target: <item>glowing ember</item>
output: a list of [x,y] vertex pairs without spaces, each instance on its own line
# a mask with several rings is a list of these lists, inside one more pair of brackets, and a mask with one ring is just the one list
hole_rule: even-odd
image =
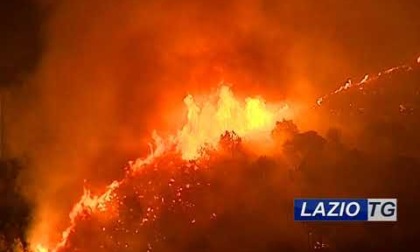
[[[104,193],[100,195],[92,195],[91,191],[85,188],[82,197],[69,214],[70,224],[62,234],[62,240],[55,246],[48,249],[39,244],[34,250],[38,252],[55,251],[66,251],[72,242],[81,222],[95,222],[92,228],[93,232],[97,226],[99,231],[105,236],[97,239],[102,242],[99,248],[107,248],[107,242],[113,241],[112,248],[126,249],[137,246],[128,241],[116,240],[119,233],[123,232],[125,236],[136,236],[150,232],[143,228],[156,222],[162,209],[183,213],[187,215],[186,222],[194,225],[216,218],[218,212],[211,208],[207,209],[206,217],[190,215],[190,209],[196,207],[196,203],[188,199],[188,195],[194,190],[211,186],[211,183],[195,176],[206,176],[206,164],[200,161],[204,150],[215,151],[222,149],[238,148],[243,140],[255,143],[264,142],[271,137],[277,121],[290,117],[289,107],[285,105],[269,105],[261,98],[247,98],[241,101],[235,97],[229,87],[223,85],[216,96],[211,96],[202,102],[198,102],[189,94],[184,100],[187,110],[187,122],[176,135],[163,139],[154,132],[153,137],[155,142],[148,157],[131,162],[128,167],[126,177],[120,181],[115,181],[107,187]],[[167,167],[168,171],[159,175],[159,180],[154,179],[156,171],[155,167]],[[157,234],[153,234],[153,240],[165,239]],[[146,250],[152,250],[152,241],[148,241]]]
[[[217,162],[231,162],[236,153],[243,154],[243,145],[252,146],[253,154],[262,155],[266,154],[260,144],[275,139],[279,136],[298,133],[297,127],[291,121],[282,121],[293,116],[287,104],[268,104],[260,97],[237,99],[228,86],[222,86],[216,95],[207,97],[199,101],[189,94],[184,100],[187,109],[186,123],[176,134],[165,138],[154,132],[152,136],[154,143],[151,147],[150,155],[129,163],[126,175],[122,180],[111,183],[101,195],[94,195],[86,187],[81,198],[73,207],[69,215],[71,224],[63,231],[60,242],[53,246],[36,245],[35,252],[96,251],[151,251],[165,243],[168,234],[177,233],[176,226],[182,226],[182,230],[193,230],[208,222],[215,222],[223,213],[220,209],[226,202],[217,201],[224,198],[232,189],[230,184],[221,190],[219,188],[224,182],[211,180],[214,175],[212,169],[224,169],[236,165],[244,167],[249,160],[239,160],[237,164],[221,165]],[[418,67],[419,59],[415,65],[405,65],[394,67],[376,74],[366,75],[358,82],[352,82],[350,79],[335,91],[318,99],[317,104],[320,105],[332,96],[356,87],[362,89],[364,85],[395,73],[411,71]],[[94,241],[87,241],[86,237],[95,237]],[[408,110],[404,105],[400,105],[400,110]],[[237,197],[237,191],[228,197]],[[322,249],[325,244],[318,244]],[[228,156],[228,160],[222,158]]]
[[407,72],[412,71],[415,67],[419,68],[418,63],[420,63],[420,57],[418,57],[416,61],[417,64],[406,64],[390,68],[372,75],[365,75],[360,81],[356,83],[352,83],[351,79],[349,79],[342,85],[337,89],[329,94],[327,94],[319,98],[318,98],[316,102],[318,106],[322,105],[326,100],[330,98],[330,97],[343,92],[349,89],[354,88],[358,88],[363,89],[364,85],[375,81],[381,78],[388,77],[393,74],[395,73],[402,72]]

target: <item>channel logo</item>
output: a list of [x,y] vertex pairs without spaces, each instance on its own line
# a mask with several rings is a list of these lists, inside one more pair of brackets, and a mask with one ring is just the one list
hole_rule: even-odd
[[297,221],[372,221],[380,221],[397,222],[397,199],[393,198],[384,199],[371,198],[367,199],[294,199],[294,220]]

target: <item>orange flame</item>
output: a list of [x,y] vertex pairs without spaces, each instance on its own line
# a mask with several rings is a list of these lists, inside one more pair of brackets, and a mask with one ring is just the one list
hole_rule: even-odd
[[[287,104],[268,105],[262,98],[247,98],[243,100],[237,99],[229,87],[225,86],[221,86],[216,97],[208,97],[206,101],[199,103],[190,94],[183,100],[187,108],[187,119],[186,123],[178,133],[165,139],[161,137],[154,132],[152,136],[155,142],[149,156],[129,163],[130,171],[136,171],[153,162],[155,158],[160,156],[170,149],[174,149],[186,160],[194,160],[200,158],[200,151],[205,145],[216,149],[221,136],[227,131],[233,131],[244,140],[257,141],[262,137],[262,142],[266,142],[267,138],[271,138],[271,133],[275,126],[277,121],[291,117],[291,112]],[[90,215],[94,213],[105,212],[109,213],[115,191],[127,178],[120,181],[115,181],[107,187],[106,191],[101,195],[92,195],[91,191],[85,188],[84,193],[79,201],[74,206],[69,215],[70,220],[70,224],[66,230],[62,233],[61,241],[52,249],[48,249],[42,245],[37,245],[34,250],[38,252],[58,251],[68,243],[68,238],[75,228],[77,219]]]
[[399,72],[407,72],[411,71],[415,68],[418,68],[420,63],[420,57],[418,57],[415,64],[411,63],[397,66],[381,71],[375,74],[370,75],[366,74],[363,78],[363,79],[356,83],[352,83],[351,79],[349,79],[342,85],[337,89],[334,91],[319,98],[318,98],[316,102],[318,106],[321,106],[326,100],[330,98],[330,97],[343,92],[347,90],[352,88],[356,88],[363,89],[363,86],[372,82],[374,82],[379,79]]
[[288,105],[274,105],[270,106],[261,98],[247,98],[243,101],[236,98],[230,88],[226,86],[222,86],[219,91],[216,103],[210,99],[200,104],[194,100],[193,96],[189,95],[183,100],[188,109],[187,123],[179,132],[176,138],[178,150],[182,153],[182,157],[187,160],[196,159],[200,156],[200,149],[205,145],[216,148],[221,135],[226,131],[233,131],[237,134],[244,140],[249,140],[257,138],[264,134],[268,137],[275,126],[275,122],[290,117],[290,111]]

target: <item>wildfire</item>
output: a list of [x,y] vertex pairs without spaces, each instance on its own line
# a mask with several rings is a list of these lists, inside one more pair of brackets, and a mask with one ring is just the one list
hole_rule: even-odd
[[362,78],[359,82],[353,83],[351,79],[349,79],[342,85],[337,89],[329,94],[327,94],[317,99],[316,104],[320,106],[327,100],[332,96],[343,92],[350,89],[355,88],[363,89],[365,85],[376,81],[382,78],[389,77],[394,74],[401,72],[409,72],[419,67],[420,61],[420,57],[418,57],[415,63],[410,63],[397,66],[389,68],[371,75],[367,74]]
[[200,156],[200,149],[206,145],[215,148],[222,134],[227,131],[232,131],[239,135],[243,140],[254,139],[262,134],[269,136],[277,121],[290,117],[290,111],[288,105],[276,105],[270,106],[261,98],[247,98],[242,102],[236,98],[230,88],[226,86],[222,86],[219,91],[218,97],[215,103],[211,98],[200,104],[195,101],[193,96],[189,95],[183,100],[188,109],[187,122],[177,136],[177,147],[181,152],[183,158],[187,160],[196,159]]
[[[216,94],[210,95],[202,99],[195,98],[191,95],[185,96],[184,103],[187,109],[185,124],[176,134],[161,138],[155,131],[152,136],[154,143],[150,145],[151,151],[147,157],[130,162],[124,179],[111,183],[101,195],[93,195],[89,189],[85,188],[82,196],[69,213],[70,224],[62,234],[61,240],[54,246],[48,248],[40,244],[33,249],[37,252],[67,251],[74,235],[77,231],[79,221],[88,220],[94,215],[96,219],[103,214],[105,220],[99,231],[106,233],[103,237],[104,242],[108,239],[115,241],[112,232],[124,232],[125,235],[131,232],[134,238],[139,234],[144,226],[157,220],[161,209],[172,209],[180,208],[187,212],[196,205],[183,197],[190,189],[211,186],[208,181],[198,180],[195,171],[205,170],[206,164],[201,162],[205,150],[217,151],[224,146],[220,142],[227,137],[231,145],[235,145],[238,141],[250,144],[258,154],[263,154],[259,144],[272,140],[273,131],[279,121],[292,119],[293,113],[287,104],[269,104],[260,97],[250,97],[243,99],[236,97],[228,86],[221,86]],[[397,66],[375,74],[365,76],[361,81],[354,83],[349,79],[346,83],[333,92],[318,99],[317,104],[321,105],[332,96],[353,88],[362,88],[367,84],[399,72],[407,72],[419,67],[419,57],[416,63]],[[121,215],[121,209],[127,206],[126,200],[134,198],[137,210],[128,206],[130,212],[138,211],[141,216],[136,219],[136,226],[130,229],[125,227],[126,223]],[[205,211],[209,219],[214,219],[217,215],[216,210],[210,209]],[[187,223],[194,225],[201,220],[199,216],[191,216]],[[166,172],[159,173],[159,179],[155,180],[158,167],[168,168]],[[118,248],[128,248],[129,244],[117,242]],[[146,242],[146,250],[151,251],[152,244]],[[174,177],[182,179],[179,183]],[[107,246],[101,243],[100,248]]]
[[36,250],[38,252],[48,252],[48,249],[41,245],[37,245]]
[[[194,187],[208,186],[211,184],[189,178],[177,186],[174,178],[170,177],[179,169],[190,175],[191,168],[195,171],[200,169],[200,161],[205,150],[217,151],[219,148],[223,148],[220,141],[227,136],[232,141],[241,141],[249,144],[261,153],[260,143],[266,143],[272,140],[272,134],[277,122],[292,119],[293,114],[288,104],[269,104],[260,97],[250,97],[243,99],[236,97],[228,86],[221,86],[216,94],[210,95],[201,100],[189,95],[185,97],[184,102],[187,109],[185,124],[176,134],[161,138],[155,131],[152,136],[154,143],[150,145],[151,151],[147,157],[130,162],[124,179],[111,183],[101,195],[93,195],[89,189],[85,188],[82,196],[69,213],[70,224],[62,234],[61,240],[54,246],[48,248],[38,243],[34,249],[36,252],[67,251],[71,238],[77,231],[79,221],[103,214],[106,220],[117,220],[117,225],[122,225],[120,210],[126,203],[126,199],[134,195],[135,200],[145,207],[139,210],[142,214],[137,226],[134,230],[134,234],[138,235],[142,226],[154,221],[159,218],[158,213],[161,208],[175,208],[180,206],[184,210],[195,206],[194,204],[184,199],[183,194]],[[318,99],[316,104],[320,105],[332,96],[353,88],[362,89],[367,84],[395,73],[411,71],[418,66],[420,57],[416,59],[416,63],[397,66],[375,74],[367,75],[360,81],[353,83],[350,79],[336,90]],[[158,175],[165,177],[159,179],[158,185],[147,178],[148,172],[155,171],[159,167],[171,167],[168,172]],[[132,232],[124,227],[116,227],[112,225],[108,227],[103,226],[100,231],[107,232],[112,229],[127,232]],[[166,187],[170,187],[174,192],[172,196],[164,196],[159,192]],[[198,221],[196,217],[192,217],[188,222],[193,225]],[[217,216],[216,212],[209,210],[210,219]],[[151,245],[147,243],[146,250],[151,251]],[[122,245],[118,241],[117,243],[127,249],[128,243]],[[113,239],[112,235],[105,239]],[[147,167],[152,169],[142,169]],[[134,211],[131,207],[129,211]]]
[[[86,187],[80,200],[74,206],[69,215],[70,225],[62,234],[62,240],[55,246],[49,249],[41,245],[36,245],[35,252],[59,251],[68,245],[71,234],[75,232],[77,225],[77,221],[102,212],[112,217],[112,207],[116,204],[122,204],[127,196],[117,192],[127,185],[144,167],[153,163],[158,158],[171,151],[181,159],[189,162],[193,160],[199,160],[203,149],[208,148],[217,150],[222,135],[228,132],[233,132],[244,141],[263,142],[270,138],[277,121],[290,118],[292,114],[289,107],[285,104],[271,105],[267,104],[265,100],[259,97],[247,98],[242,100],[235,97],[231,89],[227,86],[221,86],[217,94],[206,97],[204,101],[197,101],[192,95],[188,95],[184,100],[187,110],[187,119],[185,124],[178,133],[167,138],[162,138],[156,132],[152,136],[155,142],[149,156],[129,163],[129,167],[126,177],[120,181],[115,181],[107,187],[104,193],[100,195],[93,195]],[[147,209],[141,223],[145,223],[156,218],[156,214],[159,204],[165,204],[165,197],[154,195],[151,200],[143,199],[144,195],[139,193],[136,188],[135,193],[138,200],[148,202],[153,201]],[[175,196],[178,200],[174,199],[170,202],[183,202],[180,198],[183,190],[192,188],[193,183],[189,183],[177,189]],[[150,180],[147,191],[154,190]],[[178,158],[174,158],[169,165],[173,164]],[[174,183],[173,179],[169,179],[170,186]],[[194,186],[201,186],[201,182],[197,182]],[[130,184],[130,188],[139,186]],[[193,219],[190,223],[195,223],[197,219]],[[183,205],[190,206],[185,201]],[[215,217],[215,212],[210,214]]]

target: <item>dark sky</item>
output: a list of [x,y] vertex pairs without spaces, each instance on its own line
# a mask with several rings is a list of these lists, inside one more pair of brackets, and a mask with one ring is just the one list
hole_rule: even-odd
[[38,6],[32,0],[5,0],[0,5],[0,78],[0,86],[8,85],[13,82],[17,81],[22,74],[27,73],[33,69],[39,59],[41,46],[40,39],[41,20],[42,20]]

